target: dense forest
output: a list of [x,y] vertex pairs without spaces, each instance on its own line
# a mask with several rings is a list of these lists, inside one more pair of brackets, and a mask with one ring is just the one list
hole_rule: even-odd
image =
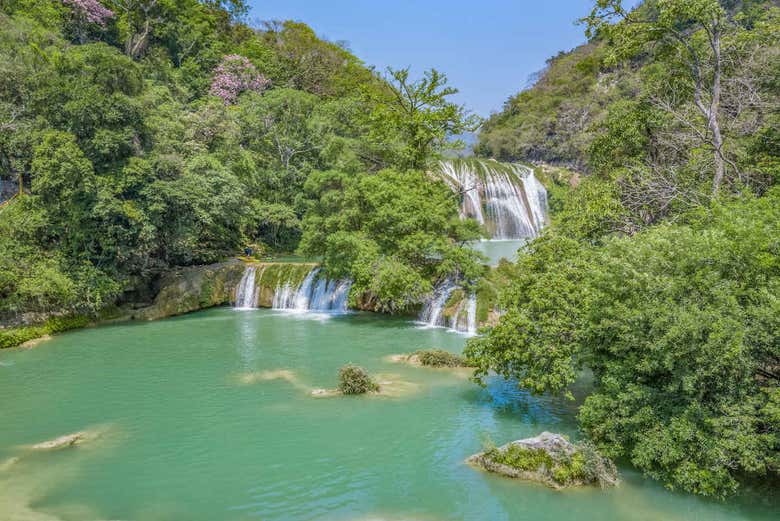
[[199,2],[195,0],[64,0],[3,0],[0,16],[0,175],[6,184],[23,180],[25,195],[0,209],[0,313],[7,321],[55,314],[91,315],[121,301],[143,298],[156,277],[172,267],[215,262],[254,244],[256,251],[296,251],[324,259],[327,269],[340,276],[351,272],[358,285],[375,293],[379,309],[397,310],[419,303],[438,276],[472,277],[479,269],[478,258],[462,242],[480,235],[478,229],[458,220],[457,201],[451,192],[419,173],[449,144],[447,136],[473,129],[476,121],[448,99],[455,91],[435,69],[414,81],[406,70],[388,70],[384,75],[366,67],[343,46],[319,39],[307,25],[293,22],[267,22],[258,30],[242,23],[247,9],[243,2]]
[[480,375],[496,371],[533,393],[567,394],[584,367],[592,372],[595,386],[578,411],[583,431],[612,456],[625,459],[672,488],[720,498],[735,492],[741,483],[780,477],[780,186],[780,10],[774,1],[647,0],[637,10],[626,11],[619,0],[598,0],[591,15],[582,21],[591,39],[586,45],[551,59],[535,85],[508,100],[503,111],[492,116],[480,134],[479,153],[508,160],[524,159],[564,164],[585,172],[577,187],[564,195],[551,227],[522,254],[500,299],[506,313],[488,335],[471,341],[467,352],[480,364]]
[[[53,332],[127,302],[148,299],[158,277],[175,267],[212,263],[238,254],[247,244],[262,252],[295,252],[321,261],[329,276],[354,280],[353,295],[370,294],[376,310],[395,313],[418,308],[442,279],[473,285],[488,270],[468,242],[484,235],[476,221],[459,219],[459,195],[427,173],[431,165],[454,146],[449,137],[476,130],[480,122],[450,98],[456,92],[434,68],[416,80],[404,69],[378,72],[362,63],[345,45],[322,40],[304,23],[271,21],[251,28],[243,0],[0,0],[0,179],[22,193],[0,206],[0,322],[12,326],[49,320]],[[468,343],[466,354],[477,367],[477,380],[497,372],[531,393],[571,396],[571,388],[587,368],[593,388],[578,410],[582,431],[610,456],[624,459],[671,488],[719,498],[735,493],[745,484],[780,479],[780,41],[780,5],[767,0],[649,0],[630,12],[617,0],[595,0],[592,14],[581,22],[589,43],[552,58],[533,86],[513,97],[483,124],[475,154],[500,160],[550,163],[577,171],[574,177],[541,175],[551,192],[552,224],[523,250],[516,265],[501,264],[500,319]],[[0,347],[19,344],[18,338],[0,332]]]

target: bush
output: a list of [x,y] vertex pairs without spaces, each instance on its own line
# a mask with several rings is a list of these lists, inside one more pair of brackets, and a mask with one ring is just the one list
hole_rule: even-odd
[[339,372],[339,383],[338,390],[342,393],[346,395],[364,394],[368,392],[378,392],[379,386],[362,367],[356,366],[349,364],[342,367]]
[[88,325],[90,321],[88,317],[81,315],[72,315],[49,318],[46,322],[41,325],[11,328],[0,330],[0,349],[15,347],[20,345],[30,340],[42,337],[48,334],[53,334],[84,327]]
[[418,350],[414,354],[423,366],[440,367],[467,367],[468,365],[465,359],[462,357],[441,349]]
[[520,445],[511,445],[505,449],[494,448],[485,455],[494,462],[520,470],[527,471],[536,471],[544,469],[552,469],[554,464],[552,457],[543,449],[532,449],[526,448]]
[[45,328],[40,326],[33,326],[29,327],[13,328],[4,330],[0,330],[0,349],[15,347],[20,345],[30,340],[44,336],[47,332]]

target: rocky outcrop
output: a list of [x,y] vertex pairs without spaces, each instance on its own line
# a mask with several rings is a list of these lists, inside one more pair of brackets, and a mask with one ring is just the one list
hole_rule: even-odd
[[89,433],[85,431],[61,436],[56,438],[39,443],[31,446],[32,449],[39,450],[55,450],[74,446],[80,444],[90,437]]
[[486,450],[470,457],[467,462],[485,470],[509,477],[542,483],[556,489],[572,486],[578,486],[598,483],[603,487],[617,485],[618,479],[616,467],[609,459],[601,455],[588,443],[573,444],[560,434],[544,432],[538,436],[511,442],[503,446]]
[[245,267],[244,263],[238,260],[203,266],[197,266],[182,268],[165,275],[160,284],[160,290],[151,306],[132,311],[129,318],[133,319],[152,320],[187,313],[198,310],[230,303],[234,298],[235,289],[244,273]]

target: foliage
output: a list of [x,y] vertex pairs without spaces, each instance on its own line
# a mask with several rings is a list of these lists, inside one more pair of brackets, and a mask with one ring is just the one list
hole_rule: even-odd
[[723,190],[732,194],[748,190],[759,194],[776,181],[775,152],[765,155],[761,151],[775,124],[779,93],[776,70],[780,12],[774,2],[758,0],[749,2],[651,0],[630,11],[620,0],[597,0],[591,15],[583,20],[592,39],[589,43],[551,59],[532,87],[507,100],[503,111],[490,117],[481,131],[478,153],[508,160],[535,160],[568,164],[614,183],[616,196],[631,218],[623,230],[630,232],[669,219],[700,205]]
[[[406,102],[393,96],[393,86],[365,66],[342,45],[322,40],[307,25],[297,22],[269,22],[257,31],[242,23],[247,7],[243,1],[178,0],[174,2],[70,0],[66,2],[3,1],[0,22],[0,178],[16,183],[20,177],[30,193],[0,212],[0,265],[0,320],[15,319],[28,312],[47,314],[64,310],[93,313],[127,295],[139,294],[170,268],[217,261],[251,244],[262,244],[279,253],[296,250],[307,226],[309,251],[326,256],[330,271],[355,279],[378,299],[377,309],[402,310],[421,301],[438,278],[458,272],[472,279],[478,267],[459,243],[471,234],[457,222],[455,204],[445,187],[415,186],[402,209],[385,197],[428,180],[421,174],[372,174],[391,167],[406,168],[412,147],[421,165],[437,152],[447,132],[466,124],[465,113],[446,99],[453,92],[442,75],[432,73],[416,85],[414,116],[388,120],[380,116]],[[317,182],[335,171],[345,178],[358,199],[344,205],[368,203],[378,213],[353,226],[330,225],[323,235],[312,224],[332,211],[317,209],[334,194],[329,185]],[[338,245],[359,238],[359,259],[339,259]],[[433,212],[431,218],[415,218],[411,209],[423,202]],[[402,185],[387,192],[394,181]]]
[[51,334],[60,333],[72,329],[82,328],[89,324],[89,319],[82,315],[72,315],[70,316],[56,316],[49,319],[42,324],[37,326],[28,326],[0,329],[0,349],[15,347],[32,340]]
[[488,336],[470,341],[465,354],[477,362],[479,379],[491,369],[535,393],[565,393],[585,365],[594,373],[595,389],[579,410],[582,427],[609,456],[629,458],[636,466],[670,486],[704,495],[721,496],[732,494],[745,476],[777,476],[780,426],[771,414],[780,384],[778,373],[778,288],[780,284],[780,231],[777,227],[780,195],[776,188],[762,198],[738,201],[689,214],[685,224],[656,226],[629,237],[602,238],[602,245],[594,246],[555,232],[544,236],[522,254],[510,286],[502,294],[502,304],[508,311]]
[[387,137],[398,135],[398,149],[394,153],[399,156],[395,163],[402,168],[417,169],[425,169],[431,160],[444,151],[453,148],[453,144],[447,140],[451,136],[475,130],[480,122],[477,117],[466,113],[465,109],[449,101],[447,98],[457,93],[457,89],[447,86],[447,77],[434,69],[428,70],[420,80],[410,81],[408,68],[398,70],[388,69],[388,92],[378,91],[373,97],[375,104],[370,116],[372,123],[372,138],[381,144],[392,143]]
[[349,395],[364,394],[370,392],[378,392],[379,386],[362,367],[352,365],[348,364],[339,369],[339,383],[338,390],[345,395]]
[[442,182],[417,171],[400,172],[395,170],[384,170],[375,174],[349,175],[338,171],[318,172],[309,177],[305,186],[308,193],[319,198],[312,203],[303,221],[303,236],[299,249],[306,256],[323,256],[325,269],[333,278],[350,277],[354,279],[353,296],[368,294],[376,309],[391,312],[404,311],[420,303],[432,290],[434,281],[451,278],[473,282],[482,272],[478,254],[465,246],[465,242],[478,237],[476,231],[458,219],[458,208],[454,197]]
[[224,57],[215,70],[209,91],[212,95],[222,98],[225,104],[233,104],[241,92],[250,91],[261,92],[267,88],[270,81],[259,73],[254,65],[245,57],[238,55],[229,55]]
[[468,365],[466,361],[462,357],[441,349],[430,349],[426,350],[417,350],[414,354],[423,366],[440,367],[467,367]]

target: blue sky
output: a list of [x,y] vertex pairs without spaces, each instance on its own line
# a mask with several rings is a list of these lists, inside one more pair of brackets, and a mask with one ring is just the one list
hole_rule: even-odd
[[344,40],[358,57],[381,70],[388,66],[399,67],[411,66],[415,74],[432,67],[446,73],[452,85],[461,90],[456,100],[482,116],[500,109],[506,99],[526,85],[530,75],[544,67],[546,59],[562,50],[568,50],[585,41],[584,28],[574,24],[575,20],[587,14],[594,0],[417,0],[376,1],[372,0],[250,0],[249,20],[290,19],[306,22],[321,36],[333,41]]

